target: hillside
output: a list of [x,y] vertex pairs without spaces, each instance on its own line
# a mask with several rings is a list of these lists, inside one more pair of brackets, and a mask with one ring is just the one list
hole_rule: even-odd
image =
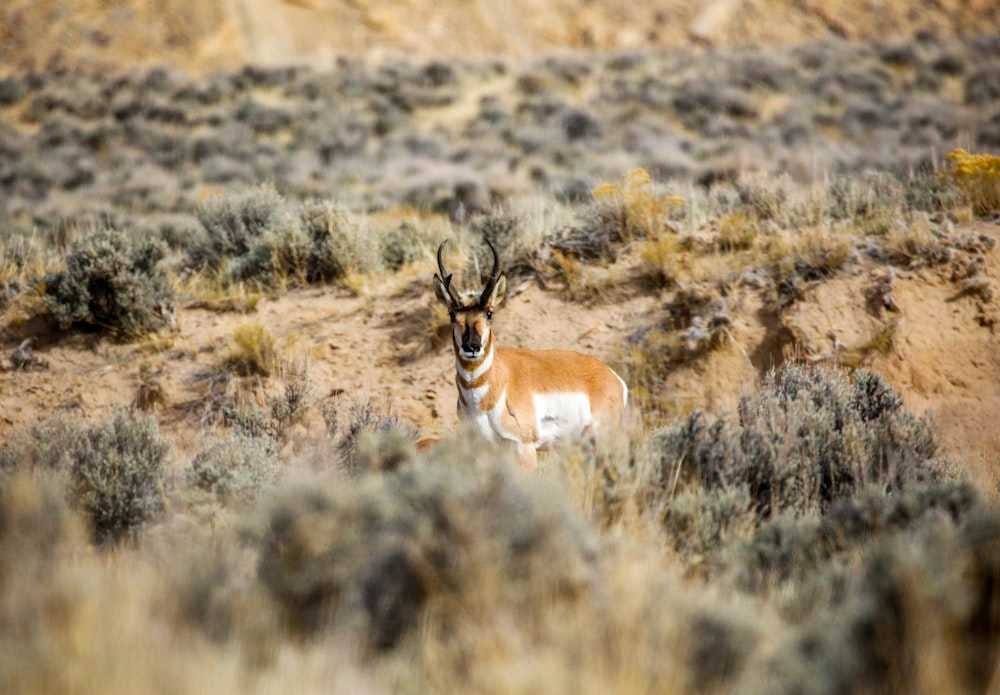
[[237,69],[247,62],[276,66],[293,62],[325,68],[337,57],[446,59],[497,56],[524,59],[562,50],[610,51],[715,46],[785,46],[825,40],[907,40],[919,36],[942,38],[983,33],[1000,24],[1000,12],[991,0],[956,0],[917,4],[897,1],[874,3],[857,0],[814,0],[790,3],[773,0],[714,0],[703,4],[680,0],[632,2],[561,0],[543,3],[519,0],[495,7],[485,3],[336,1],[332,0],[231,0],[207,5],[189,0],[127,0],[111,3],[94,0],[77,0],[71,12],[55,1],[10,0],[0,11],[0,66],[6,70],[69,68],[114,68],[165,64],[196,74]]
[[[458,693],[963,693],[1000,691],[1000,298],[1000,17],[996,3],[981,0],[877,3],[848,0],[665,2],[440,3],[366,1],[8,0],[0,12],[0,693]],[[631,407],[618,430],[548,448],[532,471],[458,423],[450,318],[431,288],[440,247],[459,287],[480,288],[492,259],[483,239],[498,247],[508,291],[493,324],[500,346],[576,349],[601,358],[628,382]]]

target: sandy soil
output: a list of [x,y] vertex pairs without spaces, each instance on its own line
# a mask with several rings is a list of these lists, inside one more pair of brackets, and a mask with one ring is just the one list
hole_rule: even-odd
[[875,3],[864,0],[806,0],[798,3],[775,0],[639,0],[627,3],[610,0],[513,0],[503,3],[472,2],[347,0],[226,0],[214,4],[184,0],[77,0],[69,5],[61,0],[7,0],[0,9],[0,71],[85,66],[107,68],[165,63],[197,74],[238,68],[247,62],[266,64],[294,62],[324,67],[340,56],[364,57],[375,60],[399,56],[433,58],[503,55],[520,59],[559,50],[611,50],[716,45],[775,45],[834,39],[897,39],[922,35],[978,34],[1000,24],[1000,7],[992,0],[944,0],[922,3],[889,0]]
[[[370,400],[431,436],[452,429],[456,423],[453,360],[445,339],[430,349],[429,327],[435,325],[430,265],[421,264],[371,289],[364,298],[336,288],[308,289],[261,301],[250,315],[182,306],[176,330],[133,345],[76,335],[35,351],[46,366],[14,371],[4,354],[0,383],[0,438],[26,426],[45,414],[64,409],[100,419],[112,405],[132,402],[142,382],[159,384],[165,397],[157,410],[165,430],[176,438],[179,460],[196,452],[203,437],[212,431],[212,382],[231,347],[233,331],[240,323],[260,322],[274,338],[281,356],[309,360],[313,416],[290,440],[307,447],[322,439],[321,404]],[[946,266],[899,272],[892,286],[897,310],[874,309],[867,297],[885,270],[866,261],[810,290],[804,299],[779,318],[766,310],[762,291],[744,287],[731,298],[734,343],[672,372],[666,386],[680,413],[698,407],[716,411],[733,408],[740,394],[753,389],[767,369],[790,356],[834,364],[841,355],[858,354],[891,324],[896,327],[887,352],[872,352],[863,364],[887,377],[916,413],[933,412],[948,451],[968,459],[997,462],[1000,440],[1000,342],[994,326],[1000,312],[995,303],[960,293]],[[586,305],[566,300],[558,289],[544,290],[532,281],[516,289],[498,314],[496,328],[502,344],[532,348],[560,347],[581,350],[614,362],[621,354],[624,337],[653,320],[664,300],[649,294],[609,298],[606,302]],[[1000,253],[988,254],[984,275],[1000,279]],[[997,225],[978,225],[977,230],[1000,236]],[[280,389],[280,378],[271,378],[267,389]],[[834,337],[843,348],[834,352]]]

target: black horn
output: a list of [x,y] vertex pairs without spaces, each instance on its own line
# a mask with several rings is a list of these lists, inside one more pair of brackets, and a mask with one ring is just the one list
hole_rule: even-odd
[[491,272],[480,298],[479,303],[482,307],[488,301],[491,295],[499,277],[499,257],[496,249],[494,245],[489,239],[484,237],[484,241],[488,244],[492,252],[493,258],[493,264]]
[[440,277],[454,308],[459,308],[461,305],[461,301],[456,290],[451,285],[452,274],[445,273],[442,258],[442,251],[447,242],[447,239],[441,242],[437,251],[437,260]]

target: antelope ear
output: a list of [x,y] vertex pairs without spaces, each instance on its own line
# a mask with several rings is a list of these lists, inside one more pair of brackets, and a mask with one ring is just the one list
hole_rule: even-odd
[[450,309],[452,302],[444,282],[439,275],[435,274],[433,279],[434,283],[435,296]]
[[488,301],[488,305],[492,307],[498,306],[504,299],[506,287],[506,277],[505,273],[501,273],[498,277]]

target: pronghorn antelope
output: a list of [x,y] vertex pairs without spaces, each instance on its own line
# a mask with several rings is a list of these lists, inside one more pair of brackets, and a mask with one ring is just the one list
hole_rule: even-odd
[[587,431],[611,429],[620,423],[627,400],[627,388],[623,380],[609,367],[593,357],[568,350],[531,350],[496,347],[492,327],[493,313],[505,294],[506,276],[499,271],[499,257],[493,244],[487,240],[493,255],[492,271],[481,293],[458,293],[451,285],[451,274],[446,273],[442,261],[443,241],[437,250],[438,274],[434,278],[435,295],[447,306],[451,322],[455,357],[459,417],[474,422],[487,439],[512,443],[517,449],[522,466],[533,468],[537,462],[537,448]]

